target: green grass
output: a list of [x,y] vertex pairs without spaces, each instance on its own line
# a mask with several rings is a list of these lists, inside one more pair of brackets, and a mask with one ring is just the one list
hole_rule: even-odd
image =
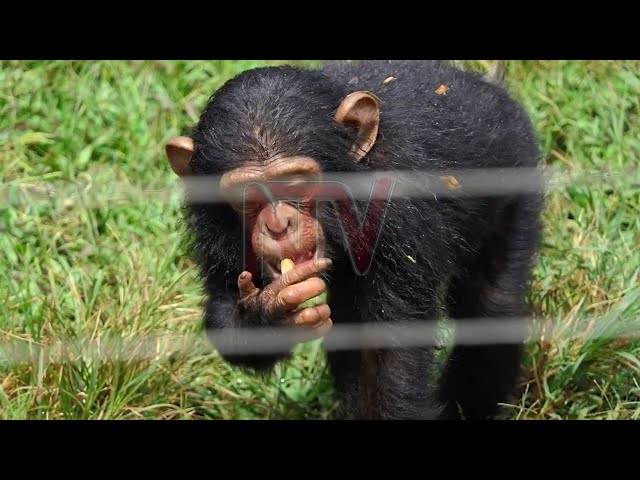
[[[194,123],[208,96],[227,79],[245,69],[274,62],[237,61],[53,62],[0,61],[0,270],[0,418],[108,418],[115,419],[158,418],[328,418],[335,404],[319,343],[300,345],[294,358],[266,378],[253,377],[228,366],[199,337],[201,292],[193,264],[185,257],[181,236],[179,196],[139,198],[95,206],[88,203],[89,196],[75,195],[64,201],[21,202],[18,189],[71,180],[81,182],[90,192],[113,184],[165,188],[176,185],[163,153],[164,142]],[[509,63],[508,86],[530,113],[541,138],[546,164],[577,175],[621,171],[625,174],[588,184],[570,184],[551,191],[544,214],[545,234],[531,294],[537,317],[549,320],[550,335],[530,345],[523,367],[524,394],[507,412],[514,419],[640,418],[640,343],[629,336],[604,340],[598,333],[631,332],[640,312],[640,192],[637,169],[640,161],[640,62],[570,62],[531,61]],[[195,336],[194,348],[177,351],[174,337],[141,342],[151,334],[166,332]],[[94,349],[124,336],[126,344],[114,343],[108,360],[92,357],[83,342],[90,341]],[[485,68],[484,62],[468,62],[471,68]],[[64,355],[51,354],[64,343]]]

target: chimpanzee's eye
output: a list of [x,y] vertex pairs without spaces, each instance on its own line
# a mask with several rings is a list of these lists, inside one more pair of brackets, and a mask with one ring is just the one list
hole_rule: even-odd
[[243,202],[238,202],[233,204],[233,208],[238,212],[244,214],[253,214],[259,211],[262,205],[258,202],[245,201]]

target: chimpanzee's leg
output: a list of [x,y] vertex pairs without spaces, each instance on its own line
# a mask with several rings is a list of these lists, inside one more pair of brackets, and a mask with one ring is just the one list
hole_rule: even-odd
[[371,350],[355,352],[336,352],[328,355],[335,382],[335,387],[341,402],[340,418],[349,419],[437,419],[441,411],[435,406],[433,389],[429,382],[432,375],[432,353],[430,349],[396,349],[392,350]]
[[[379,291],[367,290],[373,295],[362,305],[372,305],[369,310],[361,308],[342,319],[339,312],[348,311],[346,303],[344,309],[336,308],[336,326],[349,321],[366,321],[388,330],[388,338],[397,340],[398,346],[354,351],[330,351],[328,357],[336,391],[341,403],[340,417],[350,419],[436,419],[439,413],[435,389],[433,384],[435,364],[432,347],[418,348],[402,347],[403,333],[402,321],[436,321],[436,298],[428,298],[423,302],[411,302],[397,294],[393,288],[378,285]],[[426,339],[425,345],[429,345],[431,339]],[[394,312],[393,317],[388,316],[389,312]]]
[[[403,344],[407,334],[403,328],[406,322],[435,322],[441,312],[438,297],[439,277],[432,278],[398,268],[396,275],[389,275],[387,271],[379,272],[373,271],[361,281],[366,282],[356,290],[355,301],[353,292],[348,290],[338,291],[333,295],[332,314],[335,327],[343,324],[364,323],[386,329],[385,338],[391,341],[390,346],[371,345],[370,349],[329,352],[328,358],[336,391],[342,403],[341,418],[368,419],[436,419],[441,409],[437,405],[437,394],[434,380],[435,366],[432,338],[425,338],[425,344],[409,347]],[[327,339],[337,333],[337,328],[327,335]]]
[[[526,333],[526,318],[529,313],[526,303],[526,290],[539,233],[538,204],[535,198],[532,202],[520,201],[506,209],[495,234],[480,253],[475,264],[467,269],[466,273],[453,281],[449,291],[449,314],[452,319],[495,318],[505,317],[522,319],[521,332]],[[455,345],[446,367],[440,389],[440,399],[445,406],[445,418],[454,418],[479,419],[491,418],[499,412],[499,403],[507,403],[514,392],[520,370],[520,363],[523,346],[521,342],[510,344]]]
[[334,416],[341,420],[351,420],[374,419],[370,404],[372,383],[367,381],[365,359],[362,353],[358,351],[337,351],[328,353],[328,362],[334,382],[334,388],[339,404],[338,409]]
[[432,384],[434,364],[433,357],[433,351],[430,347],[421,349],[407,349],[385,350],[378,353],[378,408],[382,419],[406,419],[429,420],[438,419],[441,409],[436,406],[435,397],[435,390]]

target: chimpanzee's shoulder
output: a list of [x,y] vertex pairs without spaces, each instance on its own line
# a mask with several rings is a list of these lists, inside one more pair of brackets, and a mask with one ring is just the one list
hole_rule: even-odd
[[347,85],[354,90],[361,90],[366,88],[371,90],[382,91],[409,89],[416,90],[422,86],[445,81],[467,82],[472,81],[482,81],[481,75],[475,72],[465,71],[449,63],[435,60],[365,60],[361,61],[335,61],[327,62],[323,67],[323,73],[339,84]]
[[525,109],[499,82],[488,81],[481,73],[463,70],[450,63],[438,61],[377,61],[331,62],[325,66],[324,74],[346,93],[361,90],[370,91],[379,98],[384,131],[384,141],[387,148],[405,148],[410,144],[418,159],[428,159],[431,166],[437,158],[463,166],[484,167],[491,165],[536,164],[538,159],[537,142],[533,126]]
[[471,112],[483,114],[493,111],[514,112],[520,111],[520,105],[512,98],[504,87],[489,81],[479,72],[464,70],[449,62],[430,60],[365,60],[351,62],[337,61],[329,62],[323,66],[323,73],[347,93],[362,90],[370,91],[379,97],[387,111],[394,108],[409,112],[413,110],[424,115],[429,115],[432,108],[440,110],[439,105],[449,110],[456,116],[455,112],[467,114]]

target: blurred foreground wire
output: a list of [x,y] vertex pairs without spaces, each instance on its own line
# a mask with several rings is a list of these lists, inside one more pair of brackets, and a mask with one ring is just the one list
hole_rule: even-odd
[[[108,334],[95,338],[76,338],[44,344],[0,332],[0,365],[13,365],[45,360],[49,363],[76,361],[117,361],[156,360],[181,355],[191,356],[212,353],[212,346],[204,334],[180,334],[169,332],[159,332],[133,336],[124,336]],[[571,339],[589,340],[623,338],[630,340],[640,337],[640,320],[620,322],[602,321],[603,317],[596,317],[573,327],[570,332],[551,332],[548,322],[527,322],[525,318],[483,319],[460,320],[455,322],[455,345],[491,345],[541,341],[548,342]],[[332,331],[322,339],[322,347],[328,351],[394,348],[436,347],[452,344],[447,338],[452,333],[435,322],[408,323],[379,323],[334,325]],[[227,329],[215,332],[213,348],[226,354],[242,355],[251,354],[267,354],[289,351],[293,344],[309,340],[309,334],[299,327],[287,328],[277,328]]]
[[[547,192],[572,186],[614,185],[618,182],[640,186],[640,169],[634,168],[629,170],[568,173],[550,168],[540,169],[515,168],[423,172],[327,173],[322,181],[340,183],[353,199],[369,200],[376,179],[393,180],[392,198],[431,198],[437,200],[450,197],[506,195],[540,192],[541,188]],[[155,333],[144,336],[128,337],[108,335],[95,339],[75,338],[44,345],[0,330],[0,364],[18,364],[46,356],[49,362],[85,359],[155,359],[177,354],[193,354],[200,351],[210,351],[211,346],[204,335],[182,335],[174,333]],[[63,210],[79,205],[90,208],[156,200],[180,202],[184,194],[184,183],[176,179],[169,184],[136,186],[125,182],[98,181],[85,172],[74,182],[27,179],[18,180],[0,185],[0,208],[36,205],[54,206]],[[323,347],[328,351],[382,348],[409,348],[441,345],[443,329],[434,321],[416,324],[396,323],[347,325],[336,325],[323,340]],[[525,341],[549,340],[548,322],[529,322],[524,319],[483,319],[456,320],[455,329],[455,343],[471,345],[518,343]],[[287,329],[226,330],[215,333],[215,347],[226,354],[265,354],[286,351],[294,344],[306,340],[309,335],[299,328]],[[590,328],[571,330],[570,336],[587,335],[591,338],[640,337],[640,322],[604,322],[607,328],[591,328],[601,320],[589,319]],[[217,191],[218,177],[189,179],[189,199],[201,202],[220,202],[230,199]]]
[[[623,170],[572,173],[547,167],[543,169],[514,168],[441,171],[398,171],[359,173],[329,172],[324,174],[322,182],[337,184],[354,199],[366,200],[370,198],[376,181],[382,179],[393,182],[390,198],[428,198],[436,200],[453,197],[488,196],[549,192],[572,185],[591,186],[615,185],[618,181],[640,187],[640,169],[634,168]],[[106,180],[85,172],[76,181],[54,180],[20,179],[0,185],[0,208],[27,204],[52,206],[64,210],[78,205],[88,208],[105,207],[130,203],[144,203],[154,200],[180,203],[187,187],[189,199],[200,203],[229,201],[229,194],[222,195],[218,188],[220,177],[197,177],[171,181],[169,185],[159,181],[157,185],[137,185],[122,181]]]

